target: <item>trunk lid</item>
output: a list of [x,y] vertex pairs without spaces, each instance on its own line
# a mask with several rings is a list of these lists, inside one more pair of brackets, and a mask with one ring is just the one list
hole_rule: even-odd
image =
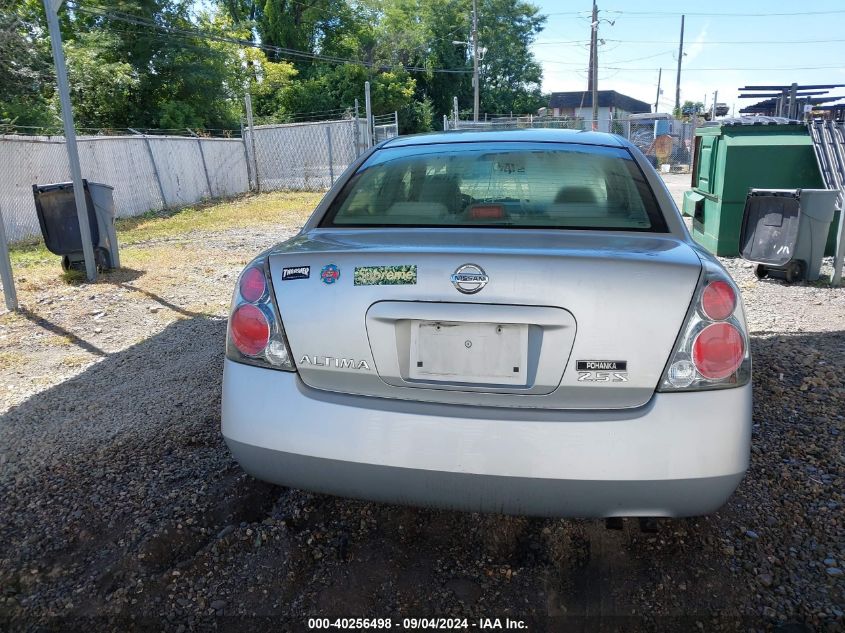
[[701,261],[687,243],[670,235],[569,231],[429,229],[318,229],[298,236],[272,250],[269,255],[273,285],[291,350],[303,383],[315,388],[345,393],[423,401],[493,406],[574,409],[610,409],[646,405],[655,390],[680,329],[700,275]]

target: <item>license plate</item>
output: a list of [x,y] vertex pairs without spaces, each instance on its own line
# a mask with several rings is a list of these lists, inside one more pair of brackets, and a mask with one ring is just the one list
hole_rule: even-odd
[[526,385],[527,378],[528,324],[516,324],[414,321],[411,328],[411,341],[409,378],[419,380],[480,384]]

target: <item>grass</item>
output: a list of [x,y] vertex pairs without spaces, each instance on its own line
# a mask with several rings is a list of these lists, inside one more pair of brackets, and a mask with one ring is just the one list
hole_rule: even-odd
[[59,362],[60,365],[69,368],[76,368],[83,367],[89,364],[92,358],[90,355],[78,354],[71,354],[63,357]]
[[[244,229],[273,226],[302,226],[322,197],[322,192],[273,192],[264,194],[250,194],[233,199],[203,203],[182,208],[148,212],[134,217],[117,219],[116,226],[120,247],[181,236],[194,232],[212,232],[240,228]],[[55,264],[56,256],[48,251],[41,240],[37,238],[10,244],[10,255],[13,267],[24,268],[47,263]]]
[[27,362],[27,358],[21,353],[13,351],[4,351],[0,353],[0,369],[5,370],[11,369],[17,366],[21,366]]
[[76,285],[81,283],[86,280],[86,276],[85,272],[72,269],[65,271],[61,274],[61,279],[66,283],[70,285]]

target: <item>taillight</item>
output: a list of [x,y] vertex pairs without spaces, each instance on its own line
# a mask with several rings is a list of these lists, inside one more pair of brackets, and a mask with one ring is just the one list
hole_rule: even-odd
[[705,286],[701,294],[701,308],[705,316],[712,320],[723,320],[729,317],[733,312],[736,306],[737,301],[736,294],[732,286],[725,281],[717,280],[709,283]]
[[697,289],[681,332],[671,356],[659,388],[660,391],[713,389],[742,386],[750,380],[751,362],[743,313],[738,291],[722,270],[706,261],[703,277]]
[[240,276],[233,299],[228,328],[226,354],[229,359],[242,363],[289,371],[295,371],[281,319],[273,294],[266,261],[250,264]]
[[692,359],[695,367],[701,375],[708,379],[715,380],[721,380],[733,374],[739,367],[743,359],[745,350],[743,336],[733,324],[721,322],[712,324],[707,326],[697,334],[692,347]]
[[232,341],[241,353],[251,356],[255,356],[261,353],[266,348],[270,338],[270,325],[268,320],[261,309],[251,304],[245,304],[236,308],[230,319],[230,328]]
[[262,270],[257,267],[251,267],[244,271],[241,277],[239,284],[240,293],[244,300],[252,303],[257,301],[265,294],[267,287],[265,278]]

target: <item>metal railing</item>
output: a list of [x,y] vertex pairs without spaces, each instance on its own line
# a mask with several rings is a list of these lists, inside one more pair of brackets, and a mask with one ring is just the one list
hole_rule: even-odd
[[382,141],[393,137],[398,136],[398,113],[395,112],[390,114],[377,116],[373,116],[372,127],[373,125],[373,145],[377,144]]

